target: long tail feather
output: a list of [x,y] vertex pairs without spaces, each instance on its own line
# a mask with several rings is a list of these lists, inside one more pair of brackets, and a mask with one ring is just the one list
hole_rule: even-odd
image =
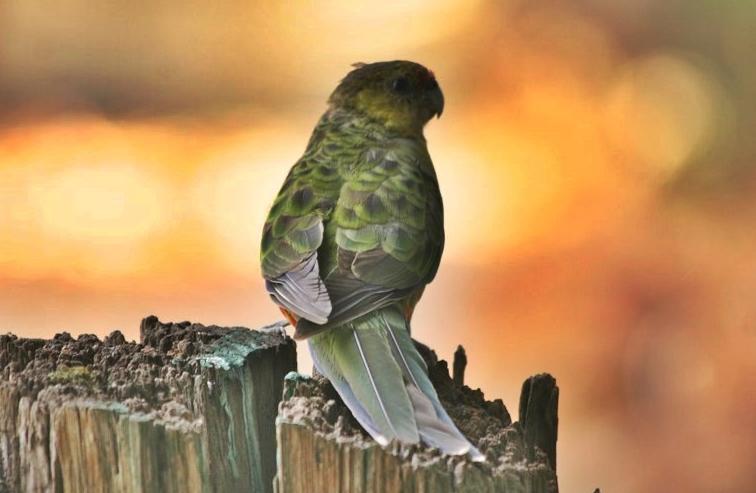
[[392,434],[396,435],[397,434],[395,426],[393,424],[382,398],[377,385],[367,357],[362,347],[360,340],[359,333],[357,330],[353,330],[352,333],[359,351],[360,357],[368,377],[376,398],[386,422],[391,430]]
[[354,394],[345,379],[339,377],[328,364],[320,358],[316,356],[317,352],[311,350],[315,366],[321,374],[328,376],[329,374],[335,377],[328,377],[330,381],[350,410],[356,419],[365,430],[382,446],[388,445],[390,439],[386,436],[376,427],[367,411]]
[[329,379],[361,425],[380,443],[385,445],[393,439],[409,443],[417,443],[419,438],[412,405],[403,383],[402,372],[393,357],[384,331],[373,317],[365,317],[360,320],[327,331],[308,339],[312,355],[318,369]]
[[425,363],[411,341],[405,319],[397,307],[387,307],[355,321],[312,337],[308,340],[315,367],[328,378],[358,421],[377,442],[384,446],[393,439],[415,444],[420,440],[449,454],[468,454],[475,460],[484,460],[483,456],[458,430],[442,406],[427,374]]
[[405,329],[406,323],[402,314],[395,311],[386,310],[381,316],[389,336],[396,359],[400,362],[405,376],[408,381],[407,388],[415,410],[415,415],[421,437],[425,442],[450,454],[469,454],[474,461],[484,461],[485,457],[460,432],[442,405],[434,388],[428,376],[427,366],[410,338],[409,331]]

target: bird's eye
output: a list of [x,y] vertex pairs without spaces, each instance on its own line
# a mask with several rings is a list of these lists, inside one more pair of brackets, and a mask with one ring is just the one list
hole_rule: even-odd
[[392,89],[397,92],[406,92],[409,88],[410,85],[408,80],[404,77],[400,77],[392,81]]

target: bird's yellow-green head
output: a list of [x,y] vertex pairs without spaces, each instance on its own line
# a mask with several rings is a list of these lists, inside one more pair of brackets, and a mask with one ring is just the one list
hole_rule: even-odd
[[404,133],[412,133],[421,132],[424,125],[434,116],[440,116],[444,106],[444,98],[433,72],[418,63],[407,61],[389,61],[366,64],[355,64],[355,69],[348,73],[330,97],[329,102],[331,107],[359,113],[382,123],[388,128]]

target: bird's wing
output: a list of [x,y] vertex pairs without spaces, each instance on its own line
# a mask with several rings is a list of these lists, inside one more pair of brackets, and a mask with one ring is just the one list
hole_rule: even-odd
[[401,139],[382,149],[374,149],[365,153],[343,185],[326,229],[334,235],[336,266],[323,278],[330,294],[333,308],[327,324],[318,326],[304,322],[297,325],[297,336],[303,338],[400,300],[416,289],[430,282],[437,271],[444,243],[442,203],[435,173],[424,143]]
[[323,242],[325,217],[329,214],[333,203],[330,191],[338,188],[338,177],[334,169],[316,157],[305,155],[291,170],[274,203],[264,226],[261,248],[262,271],[268,292],[277,303],[298,316],[319,324],[326,323],[332,310],[331,299],[320,274],[317,250]]

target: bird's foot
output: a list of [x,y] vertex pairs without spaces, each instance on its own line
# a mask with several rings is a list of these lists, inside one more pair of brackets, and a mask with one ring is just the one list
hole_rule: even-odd
[[263,332],[276,334],[286,338],[287,334],[285,328],[291,325],[287,320],[281,320],[266,326],[258,330]]

